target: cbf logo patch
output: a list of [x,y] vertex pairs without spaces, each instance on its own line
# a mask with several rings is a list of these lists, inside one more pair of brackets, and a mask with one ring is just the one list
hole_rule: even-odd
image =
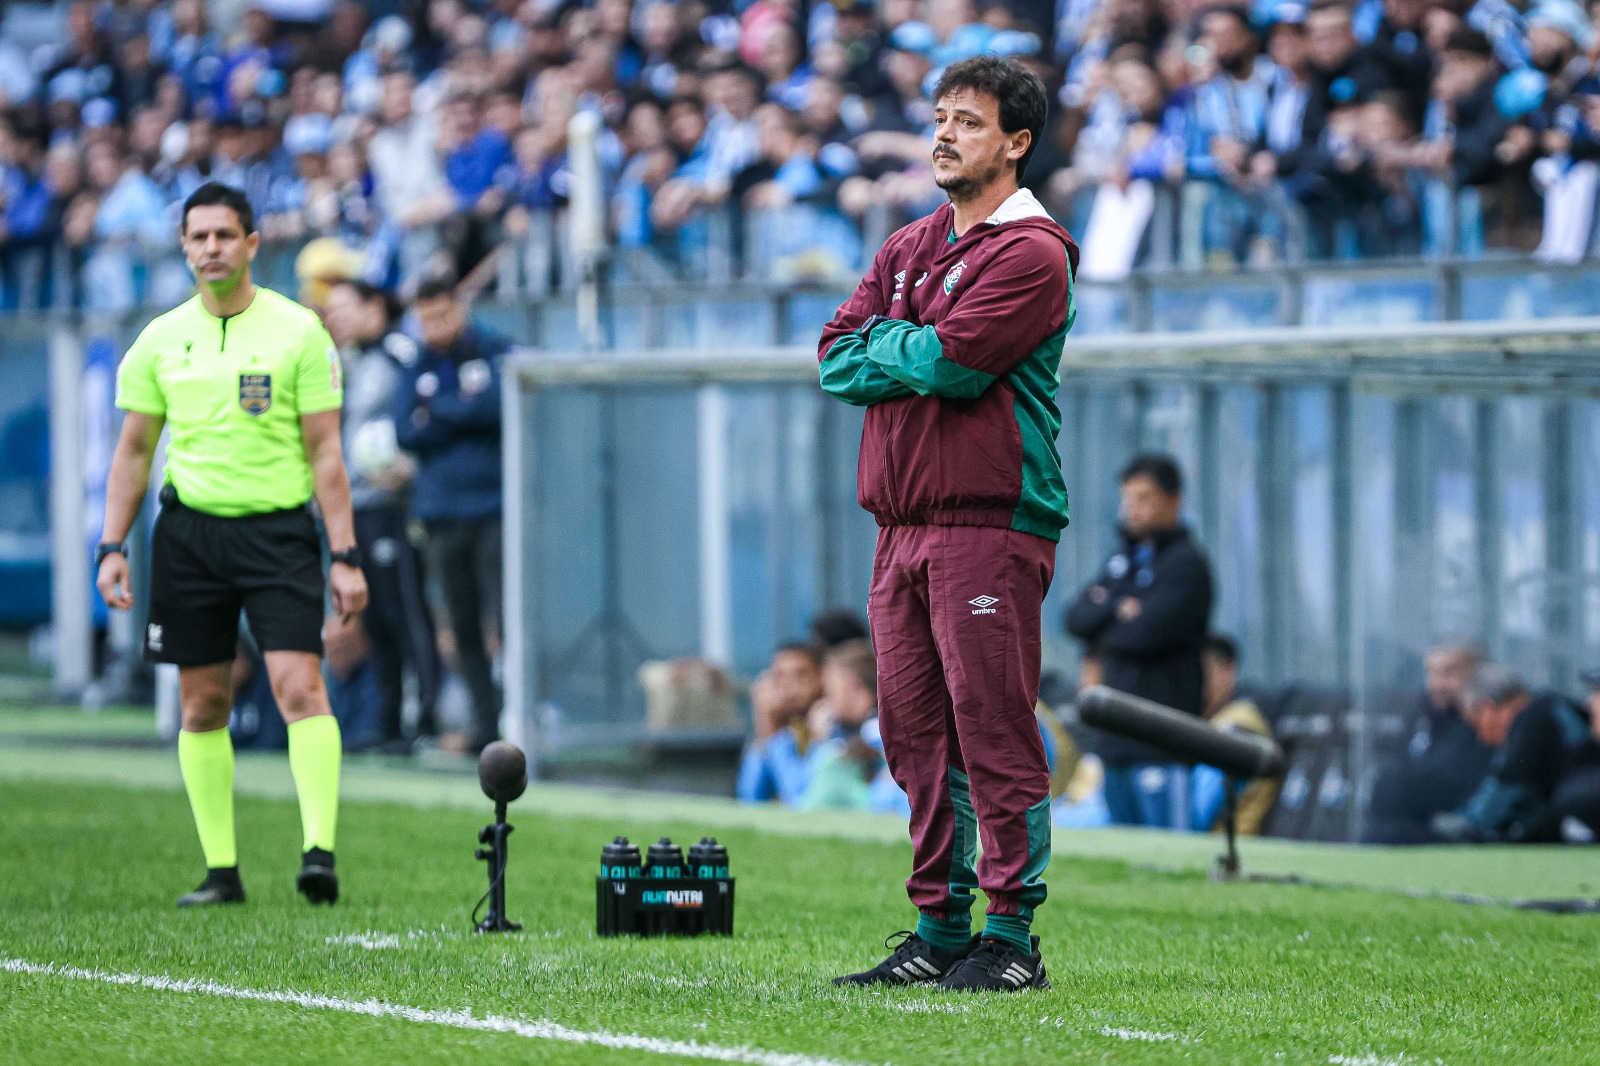
[[270,408],[272,401],[272,390],[271,375],[263,374],[240,374],[239,379],[239,402],[242,409],[252,416],[258,416],[264,413]]
[[959,281],[967,265],[963,259],[948,271],[943,282],[943,290],[946,295],[950,295],[954,287]]

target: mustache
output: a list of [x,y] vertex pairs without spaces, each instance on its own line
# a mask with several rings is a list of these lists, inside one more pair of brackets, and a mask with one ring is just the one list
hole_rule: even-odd
[[941,146],[935,148],[932,154],[935,159],[943,157],[952,159],[956,161],[960,161],[960,156],[952,149]]

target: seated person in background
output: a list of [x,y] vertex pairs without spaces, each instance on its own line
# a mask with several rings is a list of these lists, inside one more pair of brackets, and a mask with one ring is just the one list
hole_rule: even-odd
[[855,639],[835,646],[824,657],[822,677],[823,697],[810,711],[808,727],[815,744],[809,755],[811,781],[797,805],[800,809],[899,810],[909,815],[909,804],[888,774],[877,729],[877,677],[875,655],[867,639]]
[[1429,823],[1435,814],[1455,809],[1465,802],[1488,772],[1492,753],[1462,715],[1461,693],[1480,665],[1480,654],[1466,646],[1444,645],[1431,650],[1424,659],[1426,691],[1412,725],[1409,742],[1404,752],[1377,776],[1362,835],[1365,843],[1400,845],[1436,842]]
[[[1551,798],[1552,813],[1561,839],[1568,843],[1594,843],[1600,840],[1600,758],[1579,761],[1561,780]],[[1592,749],[1600,751],[1600,669],[1584,673],[1583,680],[1590,690],[1586,701]]]
[[[1077,694],[1090,687],[1104,683],[1099,660],[1092,648],[1085,646],[1081,652],[1079,676],[1076,689],[1071,697],[1059,689],[1051,695],[1053,712],[1067,738],[1061,754],[1052,765],[1052,824],[1064,828],[1100,828],[1112,824],[1105,796],[1105,767],[1096,753],[1086,750],[1090,730],[1079,719],[1076,703]],[[1051,736],[1045,732],[1048,757]],[[1058,792],[1057,778],[1063,778]]]
[[776,799],[789,806],[798,802],[810,780],[806,760],[808,741],[806,716],[822,694],[821,678],[816,655],[809,644],[791,643],[778,647],[768,668],[756,680],[751,689],[754,736],[742,757],[735,795],[743,802],[763,802]]
[[287,748],[287,731],[272,692],[269,678],[259,651],[242,631],[237,642],[232,674],[233,700],[228,727],[236,749],[283,750]]
[[[1211,634],[1207,639],[1203,654],[1205,717],[1215,729],[1247,732],[1272,739],[1271,729],[1256,704],[1238,693],[1238,653],[1236,644],[1226,636]],[[1215,767],[1197,764],[1191,771],[1192,828],[1198,832],[1221,828],[1221,815],[1225,800],[1226,775]],[[1282,779],[1259,778],[1250,781],[1237,796],[1236,829],[1240,835],[1260,836],[1267,815],[1276,799]]]
[[[340,726],[344,749],[357,752],[382,742],[380,722],[382,700],[375,669],[370,661],[368,645],[358,617],[345,622],[337,615],[329,615],[324,620],[325,678],[331,709]],[[279,749],[287,748],[287,733],[259,653],[254,644],[242,635],[237,646],[233,672],[234,699],[229,724],[236,748]]]
[[809,628],[811,646],[819,661],[831,649],[847,642],[870,639],[869,629],[865,619],[856,611],[849,608],[837,607],[825,609],[814,616]]
[[370,648],[360,616],[343,619],[337,615],[327,615],[323,629],[326,664],[326,682],[331,709],[340,726],[345,748],[351,751],[360,751],[376,747],[386,740],[383,724],[383,697],[376,669],[370,657]]
[[1439,839],[1452,843],[1550,842],[1559,839],[1560,823],[1551,802],[1565,780],[1585,774],[1600,763],[1600,743],[1596,742],[1589,717],[1575,702],[1554,691],[1531,693],[1514,671],[1490,664],[1480,669],[1462,693],[1466,716],[1483,742],[1495,750],[1488,774],[1468,800],[1457,809],[1435,815],[1430,823]]

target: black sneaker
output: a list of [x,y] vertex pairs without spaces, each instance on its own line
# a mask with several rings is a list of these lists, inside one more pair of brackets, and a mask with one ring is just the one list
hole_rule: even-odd
[[1039,951],[1039,938],[1034,935],[1031,939],[1032,955],[1025,954],[1009,943],[995,939],[982,939],[977,948],[965,956],[939,983],[939,989],[958,991],[1016,991],[1029,988],[1047,989],[1051,987]]
[[334,869],[335,860],[333,853],[319,848],[312,848],[303,854],[302,868],[296,879],[297,889],[312,903],[335,903],[339,895],[339,881]]
[[937,948],[911,930],[902,930],[885,939],[885,946],[893,948],[891,955],[872,969],[835,978],[832,983],[836,986],[867,986],[876,984],[905,985],[930,983],[944,976],[977,946],[976,938],[964,948],[951,950]]
[[209,868],[205,879],[199,887],[183,896],[177,902],[178,907],[192,907],[245,902],[245,892],[236,866],[225,868]]

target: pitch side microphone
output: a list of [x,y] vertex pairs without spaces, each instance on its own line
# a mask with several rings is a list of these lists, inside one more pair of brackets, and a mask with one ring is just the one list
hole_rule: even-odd
[[478,907],[474,908],[473,916],[477,932],[517,931],[522,927],[506,918],[505,881],[508,859],[508,837],[514,828],[506,822],[506,805],[521,796],[527,787],[526,758],[523,752],[513,744],[497,741],[484,747],[478,763],[481,790],[495,803],[495,822],[479,831],[478,842],[489,846],[477,849],[474,857],[488,863],[489,890],[477,906],[488,903],[488,913],[480,923],[476,919]]
[[1185,760],[1211,765],[1236,778],[1277,777],[1285,772],[1286,761],[1281,748],[1272,740],[1249,732],[1217,730],[1202,719],[1140,697],[1099,685],[1086,689],[1079,697],[1078,714],[1085,723],[1159,748]]
[[523,752],[516,746],[503,741],[495,741],[484,748],[478,760],[478,771],[481,788],[485,795],[499,805],[507,804],[521,796],[527,787],[526,760]]

